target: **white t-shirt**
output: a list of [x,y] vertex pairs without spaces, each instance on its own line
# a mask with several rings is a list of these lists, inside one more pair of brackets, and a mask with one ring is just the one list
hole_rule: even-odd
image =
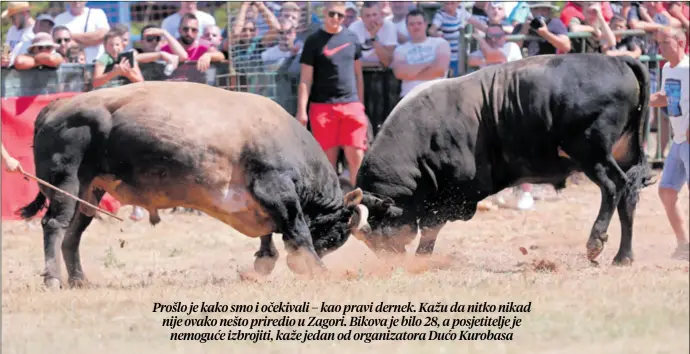
[[667,109],[673,132],[673,141],[679,144],[686,141],[686,133],[688,129],[690,109],[690,57],[686,54],[676,67],[671,67],[671,62],[666,62],[662,70],[662,81],[660,90],[667,98]]
[[[412,64],[410,65],[429,63],[433,62],[436,58],[438,47],[443,44],[445,40],[443,38],[435,37],[428,37],[424,42],[416,43],[409,41],[397,47],[394,52],[394,56],[402,56],[407,64]],[[402,80],[400,97],[403,97],[409,93],[415,87],[425,82],[435,80]],[[447,69],[443,76],[437,79],[441,79],[447,77],[448,72]]]
[[[520,47],[516,43],[512,42],[506,42],[500,50],[502,51],[506,58],[506,61],[509,62],[522,59],[522,55]],[[472,56],[477,56],[483,59],[483,53],[480,49],[470,54]],[[488,65],[482,65],[478,68],[483,68]]]
[[[367,43],[367,40],[371,38],[371,36],[366,28],[361,18],[350,25],[349,30],[353,31],[357,36],[362,47],[362,61],[371,62],[380,62],[372,43]],[[389,20],[384,19],[382,27],[377,34],[378,40],[383,46],[395,46],[398,44],[397,39],[397,29],[394,23]]]
[[[179,38],[179,27],[182,16],[178,13],[175,13],[165,18],[162,22],[161,28],[167,30],[174,38]],[[197,38],[201,38],[203,34],[204,27],[216,25],[216,22],[214,17],[207,13],[202,11],[197,11],[193,14],[197,17],[199,24],[199,30],[197,34]]]
[[267,70],[274,71],[278,69],[282,64],[286,58],[288,58],[292,55],[291,51],[281,51],[279,44],[264,51],[261,55],[262,61],[264,65]]
[[27,41],[30,43],[34,36],[33,26],[30,27],[28,26],[21,30],[17,30],[16,26],[12,25],[7,32],[6,37],[5,44],[9,46],[12,51],[17,44]]
[[[94,32],[101,29],[110,29],[107,17],[105,13],[102,9],[85,7],[83,13],[80,15],[75,17],[68,11],[62,13],[55,17],[55,26],[64,26],[68,28],[71,33],[85,33]],[[89,64],[94,61],[104,53],[104,47],[102,43],[84,48],[86,63]],[[88,25],[87,22],[87,16],[88,18]]]

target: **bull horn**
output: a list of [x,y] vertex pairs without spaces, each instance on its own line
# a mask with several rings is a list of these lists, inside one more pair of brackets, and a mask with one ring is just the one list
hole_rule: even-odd
[[358,214],[359,219],[357,225],[356,229],[357,231],[361,231],[365,226],[369,226],[367,221],[368,217],[368,209],[365,205],[361,204],[358,204],[355,208],[355,213]]

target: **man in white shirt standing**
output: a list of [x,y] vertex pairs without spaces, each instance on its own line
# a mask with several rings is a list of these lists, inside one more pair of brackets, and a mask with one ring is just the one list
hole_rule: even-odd
[[398,43],[396,26],[389,20],[385,20],[382,14],[381,7],[379,3],[375,1],[368,1],[363,4],[361,11],[361,19],[351,24],[348,29],[356,34],[362,47],[362,57],[361,61],[363,66],[381,66],[387,68],[391,64],[393,51]]
[[161,27],[169,32],[179,38],[177,34],[179,33],[179,25],[182,18],[185,14],[190,13],[195,15],[199,22],[199,30],[197,33],[197,37],[199,40],[204,32],[204,28],[207,27],[216,25],[215,18],[208,13],[198,10],[196,1],[181,1],[179,4],[180,8],[177,12],[165,18],[161,23]]
[[684,184],[690,186],[690,129],[689,124],[690,118],[690,59],[684,51],[686,44],[686,34],[680,29],[667,27],[661,30],[658,35],[658,42],[662,55],[667,61],[662,70],[662,80],[660,91],[651,95],[650,102],[651,107],[667,107],[673,134],[672,146],[668,155],[665,160],[661,180],[659,184],[659,195],[676,237],[677,248],[671,257],[688,261],[690,254],[687,231],[677,203],[678,195]]
[[391,66],[396,77],[402,81],[400,97],[404,97],[415,87],[425,82],[442,79],[447,76],[450,64],[450,44],[441,37],[428,37],[426,33],[428,24],[421,10],[414,9],[408,13],[406,19],[408,32],[411,40],[395,48],[393,62]]
[[[9,2],[6,10],[2,12],[1,17],[5,22],[8,17],[12,25],[5,36],[5,45],[10,48],[6,51],[11,52],[19,44],[23,42],[31,42],[34,35],[33,29],[35,21],[31,16],[30,11],[30,6],[29,2]],[[3,59],[3,66],[8,65],[9,57]]]
[[69,10],[58,15],[55,19],[55,26],[64,26],[68,28],[72,35],[72,39],[84,48],[86,59],[86,63],[90,64],[104,53],[103,38],[110,28],[105,12],[101,9],[95,8],[89,8],[85,6],[86,1],[67,2]]
[[396,27],[398,40],[398,44],[402,44],[406,43],[409,39],[409,33],[407,29],[407,25],[406,21],[407,15],[412,8],[412,3],[409,1],[395,1],[390,3],[392,14],[384,19],[391,21]]

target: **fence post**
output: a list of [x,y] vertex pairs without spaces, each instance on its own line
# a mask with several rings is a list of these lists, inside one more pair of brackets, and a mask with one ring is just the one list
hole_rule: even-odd
[[228,90],[233,90],[235,87],[235,76],[233,73],[233,68],[234,64],[233,59],[233,52],[232,37],[233,33],[232,28],[232,20],[231,1],[226,1],[226,14],[227,18],[226,23],[226,29],[228,48]]

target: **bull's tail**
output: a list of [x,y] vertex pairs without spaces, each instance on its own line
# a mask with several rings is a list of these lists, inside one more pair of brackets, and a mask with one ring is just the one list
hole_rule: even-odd
[[648,126],[649,128],[650,94],[650,77],[647,69],[641,62],[628,56],[619,56],[618,58],[626,63],[634,73],[639,85],[639,99],[637,108],[632,115],[624,133],[628,133],[635,137],[633,140],[633,148],[636,149],[637,157],[636,161],[626,173],[629,179],[629,183],[633,184],[635,188],[643,188],[655,183],[654,179],[654,175],[648,163],[645,148]]
[[[61,111],[49,108],[55,108],[59,105],[52,102],[39,113],[36,121],[34,131],[34,143],[33,150],[37,177],[61,189],[66,175],[77,176],[84,162],[98,165],[99,158],[104,157],[106,144],[112,128],[112,121],[110,112],[104,106],[98,106],[80,109],[75,112],[69,110]],[[33,202],[19,209],[20,216],[25,219],[33,217],[45,207],[47,202],[52,198],[53,193],[39,191]],[[89,134],[65,138],[58,134],[52,129],[43,129],[46,124],[58,126],[64,126],[61,121],[68,121],[70,127],[81,126],[89,126]],[[60,158],[56,159],[52,157],[55,151],[55,146],[61,146],[60,150],[69,151],[69,158]],[[54,174],[56,161],[78,161],[73,165],[69,163],[67,171],[64,165],[56,170],[62,170],[61,174]],[[89,171],[82,176],[96,176],[98,167],[91,167],[94,171]],[[51,116],[51,121],[46,120],[51,113],[59,116]],[[63,144],[72,147],[63,150]],[[72,191],[76,195],[79,191]],[[45,155],[49,151],[51,155]],[[86,160],[87,156],[91,161]]]
[[27,219],[31,218],[40,212],[46,205],[46,197],[40,190],[37,195],[33,201],[27,205],[23,207],[18,210],[19,213],[23,219]]

